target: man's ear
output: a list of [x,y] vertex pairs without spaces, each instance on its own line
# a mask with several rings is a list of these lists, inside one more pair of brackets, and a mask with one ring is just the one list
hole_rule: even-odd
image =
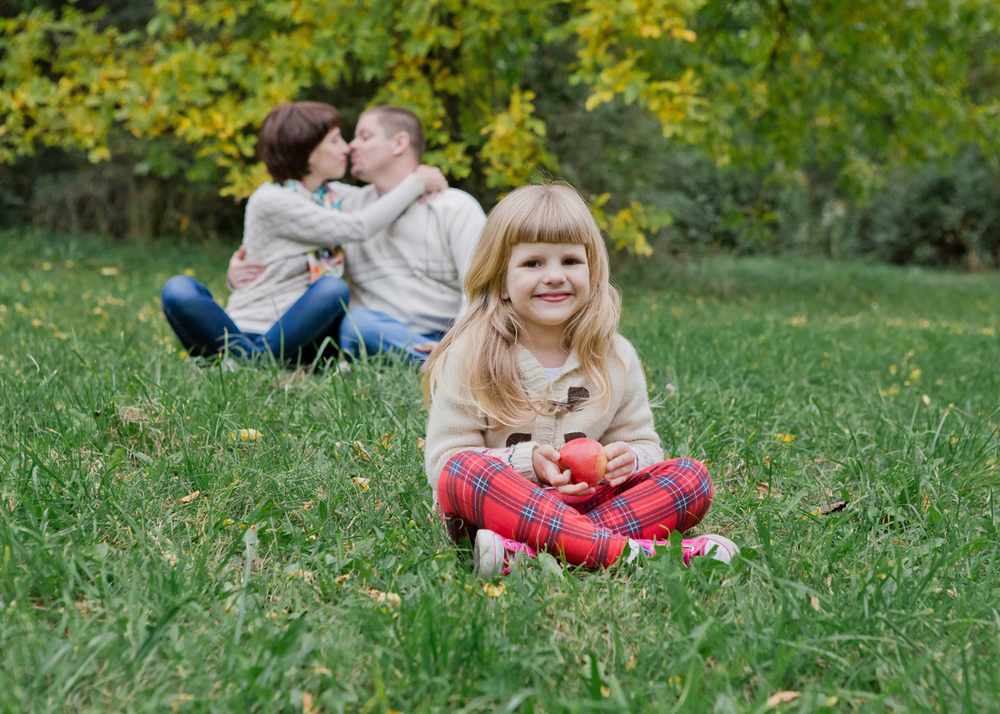
[[395,156],[400,156],[410,149],[410,136],[408,132],[398,132],[392,139],[392,154]]

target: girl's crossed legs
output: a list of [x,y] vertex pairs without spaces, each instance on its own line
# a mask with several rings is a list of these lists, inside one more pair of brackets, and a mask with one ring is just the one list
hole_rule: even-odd
[[583,497],[565,496],[553,489],[543,489],[532,483],[500,461],[468,450],[455,455],[445,466],[438,484],[438,500],[452,536],[456,540],[481,528],[492,530],[501,536],[556,554],[563,554],[568,562],[593,567],[608,567],[618,559],[630,538],[642,539],[663,538],[674,530],[685,530],[699,523],[707,512],[714,496],[710,475],[700,462],[689,459],[676,459],[662,462],[635,474],[617,487],[599,486],[594,494]]

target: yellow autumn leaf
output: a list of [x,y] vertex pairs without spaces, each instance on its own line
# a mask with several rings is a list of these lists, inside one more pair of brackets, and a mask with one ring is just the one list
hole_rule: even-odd
[[245,428],[230,433],[230,439],[237,441],[253,441],[262,438],[263,436],[262,432],[251,428]]
[[766,705],[771,708],[776,707],[780,704],[784,703],[788,703],[793,701],[800,696],[800,692],[792,690],[784,690],[771,695],[766,701]]
[[397,593],[385,592],[375,589],[367,589],[366,594],[373,599],[376,603],[389,605],[391,607],[398,607],[401,603],[401,598]]

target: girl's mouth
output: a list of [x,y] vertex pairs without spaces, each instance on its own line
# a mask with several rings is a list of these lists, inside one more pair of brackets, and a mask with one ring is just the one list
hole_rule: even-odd
[[561,302],[571,297],[568,293],[561,292],[559,293],[545,293],[535,296],[539,299],[548,302]]

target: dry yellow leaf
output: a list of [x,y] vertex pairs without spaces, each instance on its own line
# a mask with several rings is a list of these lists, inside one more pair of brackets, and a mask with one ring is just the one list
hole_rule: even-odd
[[186,693],[183,693],[174,699],[171,705],[171,709],[174,711],[179,711],[181,702],[192,701],[195,699],[194,695]]
[[354,441],[353,445],[357,458],[361,459],[362,461],[366,462],[370,461],[370,456],[364,447],[361,441]]
[[263,437],[263,435],[260,431],[253,429],[241,429],[237,432],[230,432],[230,439],[236,441],[253,441]]
[[200,491],[197,490],[190,493],[186,496],[181,498],[180,502],[185,504],[189,503],[194,500],[200,495]]
[[401,603],[401,597],[395,593],[388,593],[380,591],[376,589],[369,589],[365,593],[377,603],[382,604],[386,604],[392,607],[398,607]]
[[768,707],[775,707],[782,703],[788,703],[794,701],[800,694],[800,692],[791,690],[785,690],[769,696],[766,703]]

